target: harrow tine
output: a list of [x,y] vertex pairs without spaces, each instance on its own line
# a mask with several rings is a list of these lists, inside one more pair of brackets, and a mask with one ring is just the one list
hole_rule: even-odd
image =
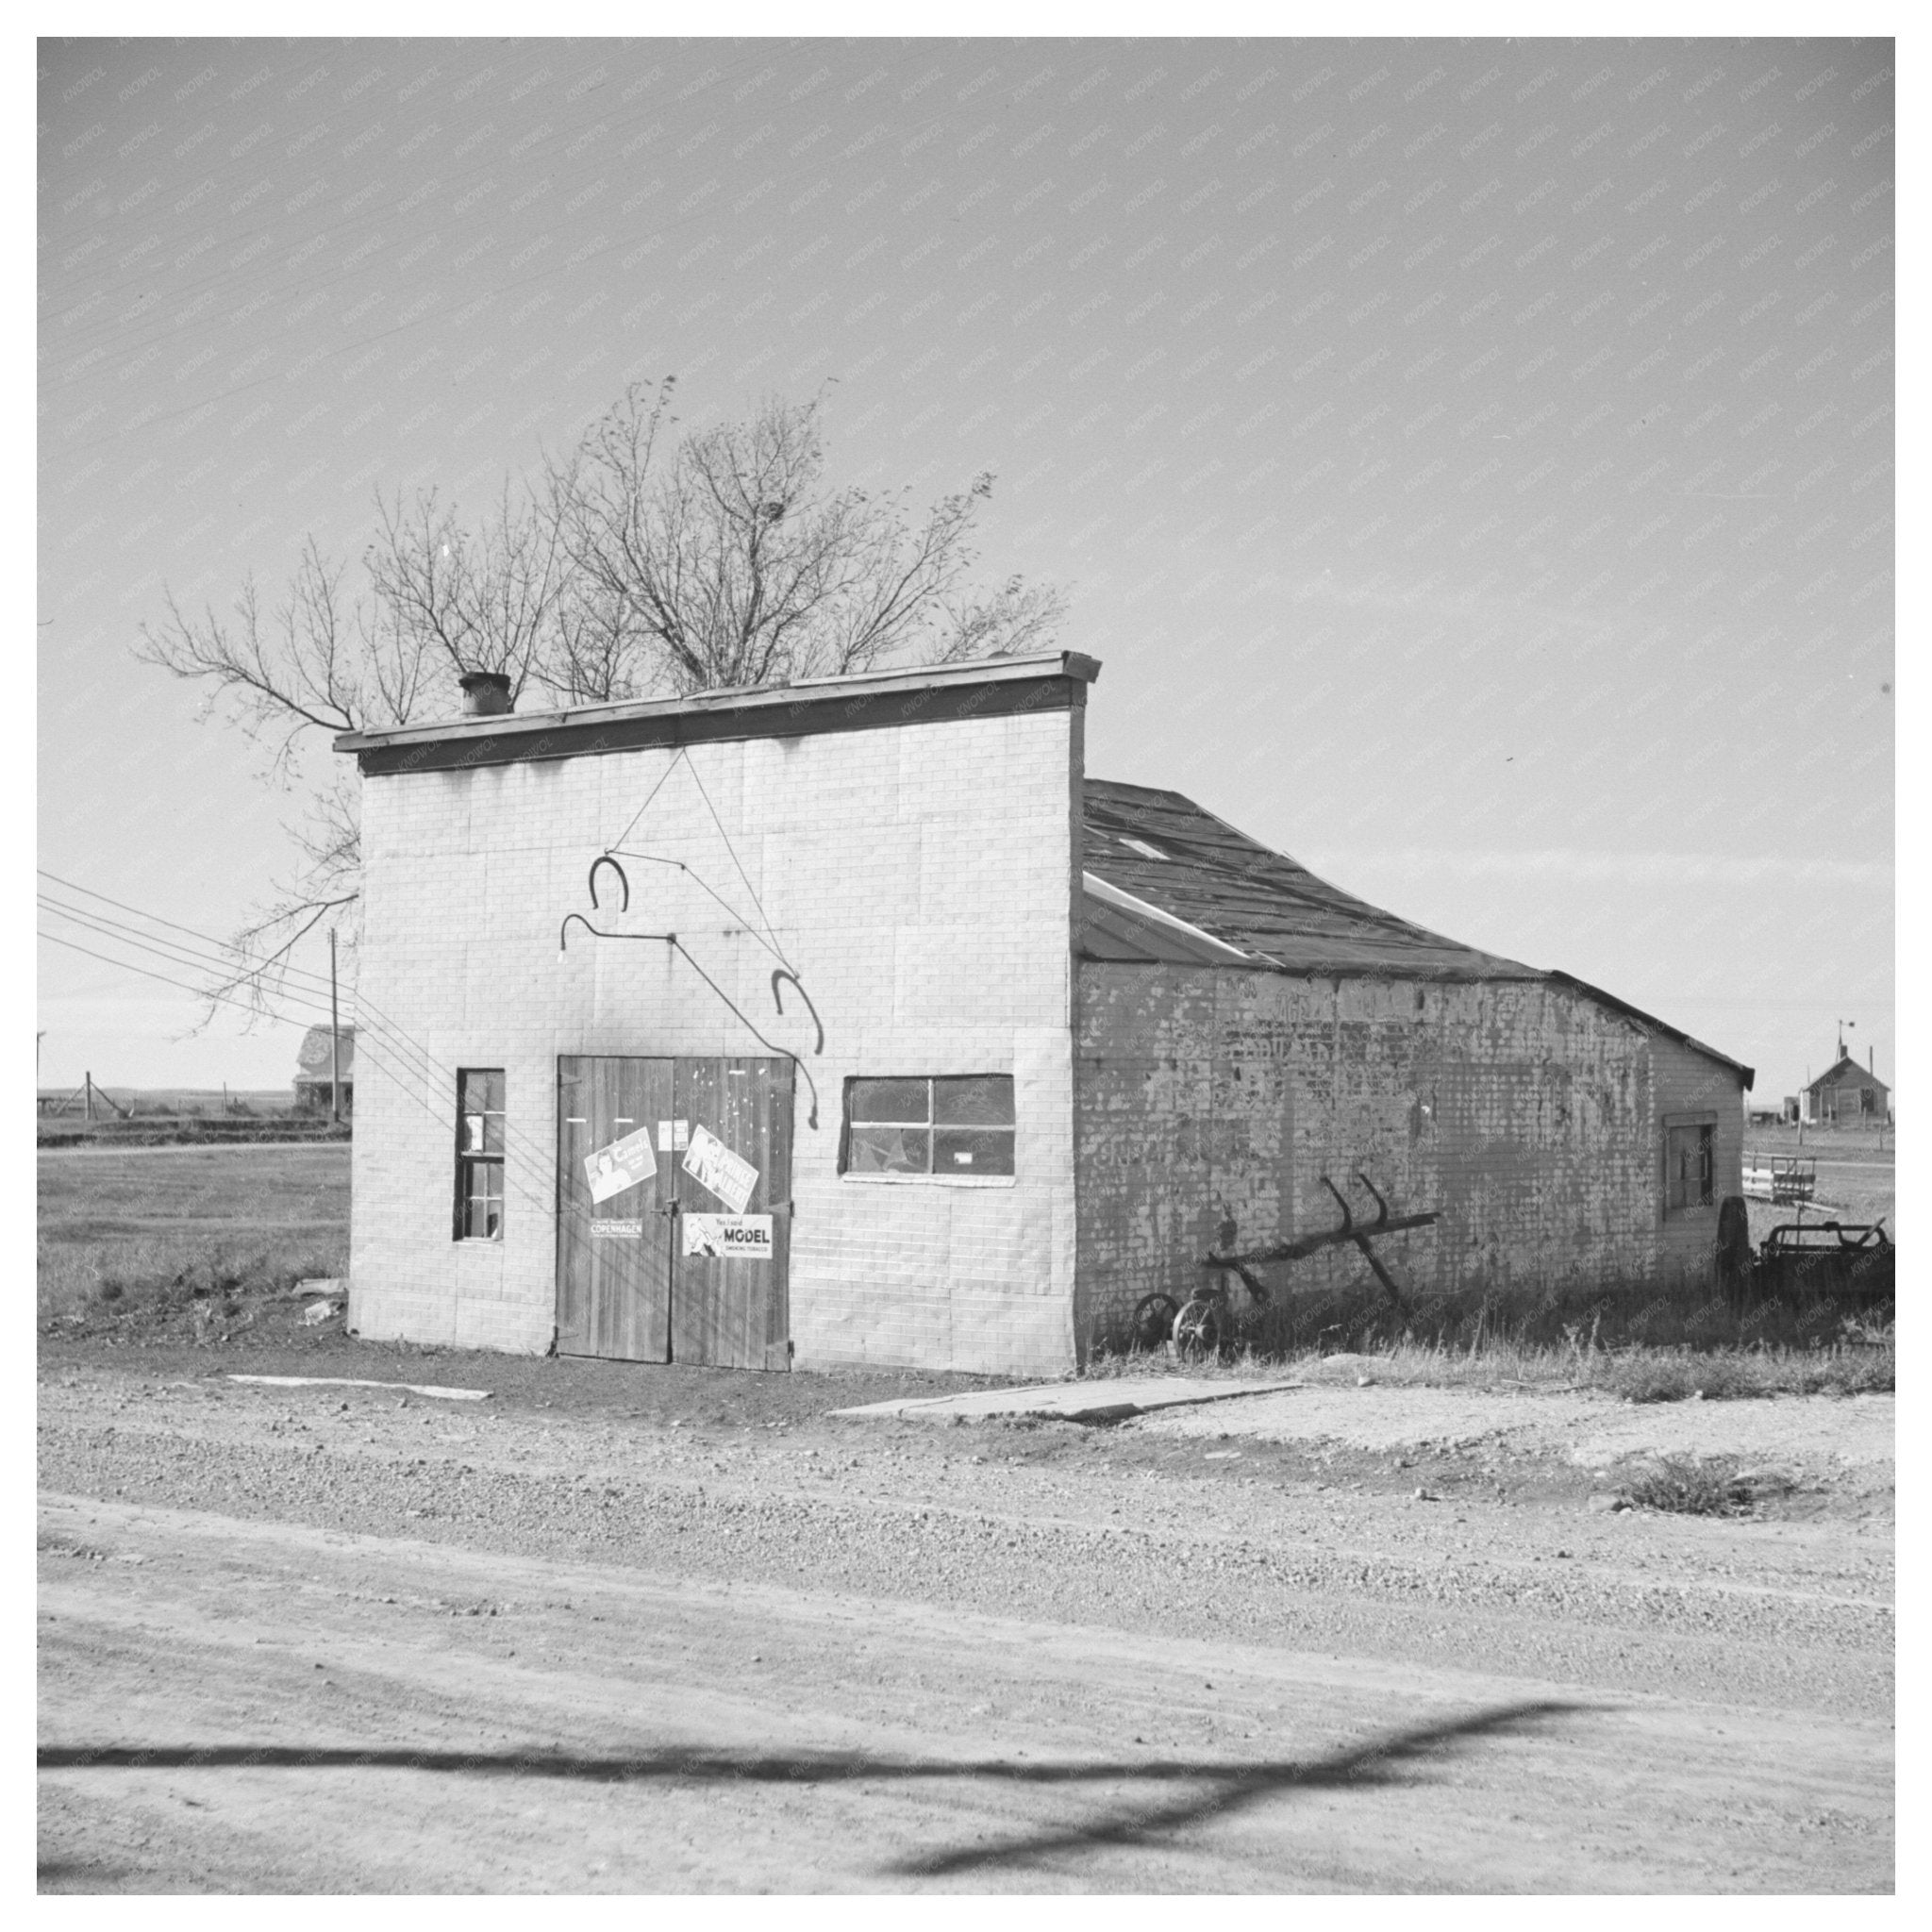
[[1365,1174],[1357,1170],[1356,1177],[1375,1201],[1378,1211],[1377,1219],[1368,1232],[1378,1231],[1386,1227],[1389,1218],[1389,1207],[1387,1202]]
[[1352,1237],[1354,1225],[1352,1211],[1344,1196],[1328,1176],[1324,1174],[1319,1177],[1337,1201],[1341,1209],[1342,1219],[1341,1226],[1337,1232],[1337,1239]]

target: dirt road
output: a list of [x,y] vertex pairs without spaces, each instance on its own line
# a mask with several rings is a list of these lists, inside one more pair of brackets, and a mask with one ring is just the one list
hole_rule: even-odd
[[[1854,1494],[1821,1490],[1771,1521],[1690,1521],[1591,1509],[1594,1474],[1549,1448],[1238,1440],[1123,1427],[868,1424],[817,1421],[799,1375],[768,1426],[542,1404],[580,1371],[524,1364],[489,1404],[452,1406],[374,1391],[267,1389],[73,1360],[42,1377],[41,1885],[50,1890],[1884,1890],[1891,1885],[1891,1540],[1868,1457]],[[439,1365],[436,1381],[490,1383],[473,1357]]]

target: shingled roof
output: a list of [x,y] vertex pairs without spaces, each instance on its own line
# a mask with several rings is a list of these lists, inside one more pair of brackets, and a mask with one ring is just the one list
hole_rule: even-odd
[[[1539,980],[1548,976],[1537,969],[1475,949],[1405,921],[1335,888],[1283,854],[1270,850],[1179,793],[1089,778],[1085,784],[1086,870],[1096,878],[1248,955],[1253,965],[1302,972],[1379,973],[1408,977]],[[1090,908],[1096,958],[1134,957],[1108,949],[1104,904]]]
[[1085,874],[1079,952],[1093,960],[1231,965],[1252,970],[1456,980],[1538,982],[1559,984],[1740,1072],[1748,1090],[1755,1071],[1674,1026],[1565,972],[1530,967],[1436,934],[1344,892],[1176,792],[1091,778],[1084,780]]

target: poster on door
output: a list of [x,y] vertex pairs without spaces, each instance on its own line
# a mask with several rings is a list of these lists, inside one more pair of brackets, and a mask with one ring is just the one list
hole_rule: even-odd
[[640,1128],[590,1154],[585,1159],[585,1172],[592,1202],[598,1205],[617,1194],[655,1179],[657,1168],[648,1130]]
[[681,1217],[684,1256],[771,1261],[774,1250],[772,1215],[719,1215],[687,1214]]
[[683,1169],[726,1205],[734,1215],[741,1215],[758,1179],[758,1171],[701,1125],[692,1125]]

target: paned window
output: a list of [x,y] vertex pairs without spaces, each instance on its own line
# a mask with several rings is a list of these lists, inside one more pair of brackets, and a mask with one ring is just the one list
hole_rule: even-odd
[[1714,1126],[1710,1124],[1670,1125],[1666,1130],[1666,1213],[1676,1213],[1712,1205],[1714,1197]]
[[458,1073],[457,1165],[454,1239],[460,1241],[501,1239],[504,1208],[505,1072],[501,1069],[466,1069]]
[[853,1078],[847,1081],[843,1173],[914,1177],[1014,1175],[1014,1105],[1012,1077],[1006,1074]]

